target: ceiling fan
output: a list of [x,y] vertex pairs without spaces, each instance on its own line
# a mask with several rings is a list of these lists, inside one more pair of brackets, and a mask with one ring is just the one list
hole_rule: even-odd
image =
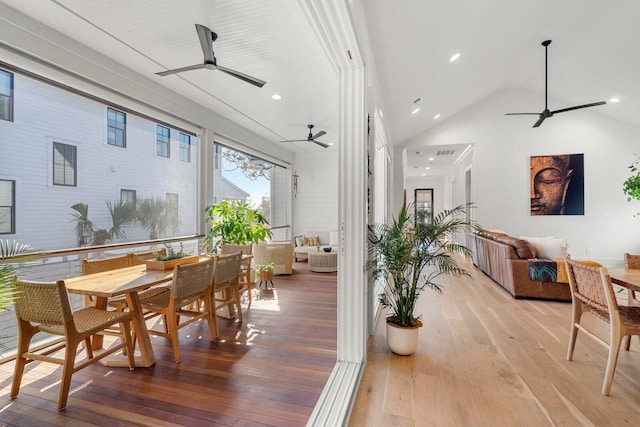
[[317,132],[314,136],[312,133],[312,130],[314,127],[313,123],[306,126],[309,128],[309,133],[306,139],[291,140],[287,140],[281,141],[279,142],[300,142],[305,141],[312,142],[321,146],[324,148],[327,148],[331,145],[315,140],[318,138],[326,134],[326,132],[325,131],[321,131]]
[[267,83],[264,81],[240,72],[218,65],[213,49],[213,43],[217,38],[217,34],[201,24],[195,24],[204,57],[204,61],[203,63],[155,73],[160,76],[165,76],[182,72],[200,69],[218,70],[256,86],[262,87]]
[[539,127],[543,123],[545,119],[549,118],[559,113],[590,107],[602,105],[607,103],[603,101],[570,107],[552,111],[549,110],[547,104],[548,95],[547,92],[548,82],[547,49],[552,40],[547,40],[542,42],[542,44],[545,48],[545,109],[540,113],[507,113],[504,115],[538,115],[539,117],[533,127]]

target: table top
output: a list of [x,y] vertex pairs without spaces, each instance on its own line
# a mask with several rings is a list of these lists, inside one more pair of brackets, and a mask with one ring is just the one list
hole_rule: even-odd
[[65,279],[65,284],[68,292],[78,294],[90,295],[107,298],[128,293],[129,292],[143,290],[151,286],[172,280],[173,274],[173,270],[147,270],[146,265],[143,264],[134,266]]
[[640,269],[630,269],[622,267],[614,267],[606,269],[611,277],[611,282],[619,285],[636,291],[640,291]]

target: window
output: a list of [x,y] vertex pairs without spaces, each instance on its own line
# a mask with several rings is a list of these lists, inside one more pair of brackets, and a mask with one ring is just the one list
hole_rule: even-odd
[[433,220],[433,189],[414,189],[414,198],[415,202],[414,204],[416,225],[423,225],[432,224]]
[[9,180],[0,180],[0,234],[15,234],[15,181]]
[[125,189],[121,189],[120,196],[120,203],[123,207],[124,205],[128,205],[132,206],[135,210],[136,204],[136,191],[134,190]]
[[179,144],[179,153],[180,161],[189,162],[191,161],[191,145],[190,136],[180,132],[179,137],[180,146]]
[[13,121],[13,74],[3,70],[0,70],[0,119],[8,121]]
[[157,155],[164,157],[170,157],[169,140],[170,142],[170,132],[169,128],[163,126],[157,125]]
[[107,108],[108,130],[108,144],[125,148],[126,146],[126,114],[111,108]]
[[75,146],[54,142],[53,145],[53,185],[76,186],[76,177],[77,155]]

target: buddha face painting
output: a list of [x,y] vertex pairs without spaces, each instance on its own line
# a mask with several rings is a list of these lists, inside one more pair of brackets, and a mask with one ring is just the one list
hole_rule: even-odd
[[530,192],[531,190],[531,215],[565,215],[565,202],[568,188],[572,178],[573,170],[569,168],[570,160],[570,155],[551,155],[547,156],[532,156],[530,161],[531,169]]

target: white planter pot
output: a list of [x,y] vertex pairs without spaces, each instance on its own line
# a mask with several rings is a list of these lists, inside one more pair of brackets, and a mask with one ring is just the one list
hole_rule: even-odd
[[415,327],[402,327],[394,324],[387,321],[386,328],[388,345],[392,352],[399,355],[409,355],[416,351],[418,341],[419,329],[422,325],[421,321]]

